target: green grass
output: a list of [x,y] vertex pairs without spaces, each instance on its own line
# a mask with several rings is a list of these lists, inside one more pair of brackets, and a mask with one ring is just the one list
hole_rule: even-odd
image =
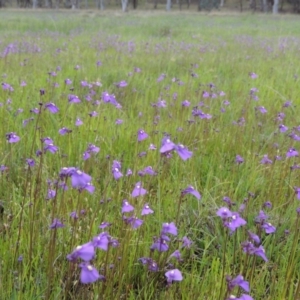
[[[292,147],[300,151],[299,142],[288,136],[298,132],[299,81],[300,69],[298,62],[300,44],[298,18],[292,16],[212,15],[185,13],[156,14],[152,12],[121,14],[115,12],[17,11],[0,11],[0,66],[2,81],[10,84],[15,91],[0,90],[0,164],[9,168],[0,174],[0,197],[3,210],[0,214],[0,299],[139,299],[227,299],[225,276],[242,274],[250,284],[253,299],[300,299],[299,223],[296,211],[299,204],[293,188],[299,185],[299,170],[289,168],[294,164],[299,164],[299,157],[287,158],[285,153]],[[98,249],[92,263],[107,280],[83,286],[79,281],[80,270],[77,264],[69,262],[66,257],[77,246],[88,242],[102,230],[97,227],[105,221],[113,224],[105,230],[119,241],[119,246],[105,251]],[[57,189],[55,182],[62,167],[77,167],[91,176],[96,191],[92,194],[72,189],[68,178],[68,191]],[[236,205],[230,209],[237,211],[242,203],[247,205],[241,215],[248,223],[230,236],[215,212],[224,205],[223,196],[229,196]],[[172,141],[186,145],[194,153],[190,160],[183,161],[175,152],[170,160],[160,156],[159,149],[164,133],[170,134]],[[140,211],[147,202],[155,213],[141,218],[145,221],[139,229],[133,229],[122,220],[121,207],[124,198],[135,207],[135,214],[140,218]],[[158,236],[164,222],[175,222],[179,235],[172,238],[167,252],[150,251],[154,236]],[[247,230],[259,234],[269,262],[255,256],[248,256],[242,251],[241,243],[248,239]],[[262,208],[276,228],[275,234],[267,235],[254,220]],[[47,152],[36,158],[35,152],[44,146],[40,140],[45,137],[51,137],[60,150],[54,154]],[[179,268],[184,279],[167,287],[164,274],[169,268]],[[180,247],[183,235],[194,241],[191,249],[181,249],[182,263],[168,256]],[[114,94],[122,109],[103,103],[95,105],[104,91]],[[150,257],[158,263],[159,271],[152,273],[138,261],[139,257]],[[132,198],[131,193],[137,181],[141,181],[148,192],[144,197]],[[180,192],[191,184],[203,195],[200,201],[190,195],[182,197]],[[113,160],[121,161],[123,177],[116,182],[111,171]],[[99,153],[84,161],[82,157],[90,142],[101,148]],[[84,100],[90,89],[80,85],[83,80],[90,83],[101,82],[102,86],[93,86],[92,102]],[[211,115],[211,120],[192,116],[192,107],[196,107]],[[139,177],[136,173],[151,165],[158,175]],[[13,131],[22,139],[16,144],[7,143],[5,135]],[[202,98],[203,90],[213,93],[224,91],[227,95],[214,98]],[[60,110],[56,115],[43,108],[48,102],[54,102]],[[139,129],[144,129],[150,136],[138,144],[136,135]],[[55,217],[65,224],[64,228],[48,229]],[[76,94],[81,100],[80,104],[68,104],[68,94]],[[62,136],[57,133],[62,126],[72,129],[72,133]],[[259,89],[257,102],[250,98],[250,88]],[[266,165],[259,163],[266,153],[274,164]],[[57,191],[56,196],[47,201],[48,187]],[[17,51],[4,56],[4,51],[10,43]],[[30,169],[26,164],[26,158],[34,158],[37,164]],[[159,98],[166,101],[167,108],[154,107]],[[32,114],[30,110],[41,103],[41,115]],[[129,82],[126,88],[117,88],[114,84],[123,80]],[[279,133],[279,124],[289,126],[287,133]],[[242,164],[235,164],[236,154],[245,158]],[[75,220],[68,216],[75,210],[80,217]],[[56,70],[57,66],[62,67],[55,77],[47,74]],[[260,77],[251,80],[248,72],[255,72]],[[22,121],[31,117],[35,119],[23,127]],[[85,123],[79,127],[74,126],[78,117]],[[125,177],[127,168],[133,169],[133,176]],[[96,110],[99,115],[93,119],[87,114]],[[261,114],[257,106],[265,106],[267,113]],[[147,150],[151,142],[157,147],[157,151]],[[184,100],[191,101],[190,107],[181,107]],[[287,100],[292,101],[292,107],[282,108]],[[272,208],[263,208],[265,201],[271,201]],[[161,73],[167,74],[163,81],[156,82]],[[279,112],[285,113],[283,121],[277,120]],[[229,293],[238,296],[243,292],[236,289]],[[245,120],[244,126],[233,124],[241,119]],[[63,81],[68,78],[73,81],[68,87]],[[115,125],[116,119],[123,119],[123,124]],[[134,73],[135,66],[141,68],[141,73]],[[19,86],[23,79],[28,84],[24,87]],[[139,157],[142,151],[147,151],[147,156]],[[224,105],[223,100],[229,100],[231,105]],[[40,95],[40,89],[45,89],[45,95]],[[282,156],[282,160],[275,160],[275,156]],[[21,254],[23,262],[16,261]],[[102,66],[95,66],[100,59]],[[199,77],[191,77],[193,71]],[[177,100],[172,99],[177,92]]]

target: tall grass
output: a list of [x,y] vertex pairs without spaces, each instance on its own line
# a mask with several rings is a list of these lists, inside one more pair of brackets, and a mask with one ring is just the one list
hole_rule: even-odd
[[[230,289],[228,276],[235,277],[240,274],[250,283],[250,295],[255,299],[300,299],[299,221],[298,200],[295,191],[299,184],[299,156],[289,157],[288,151],[292,148],[299,152],[298,132],[299,80],[300,70],[297,64],[300,46],[298,20],[292,17],[230,16],[206,16],[194,14],[125,15],[86,13],[18,12],[0,11],[1,45],[0,69],[3,83],[0,92],[0,154],[0,239],[0,299],[157,299],[228,299],[232,293],[237,297],[248,293],[237,287]],[[85,244],[106,230],[109,234],[107,250],[97,249],[91,263],[105,279],[84,285],[80,279],[80,260],[67,260],[77,246]],[[90,192],[71,186],[75,176],[63,176],[64,167],[74,167],[91,176],[95,192]],[[175,223],[179,234],[170,234],[169,249],[163,252],[149,249],[161,234],[162,223]],[[159,152],[166,134],[176,144],[184,144],[194,155],[183,161],[174,149],[171,158]],[[240,214],[247,224],[232,231],[216,213],[223,206]],[[242,246],[249,239],[248,230],[258,235],[268,261],[244,251]],[[179,269],[184,279],[168,284],[165,272]],[[137,182],[141,182],[148,194],[134,198],[132,192]],[[50,137],[59,149],[53,154],[46,150],[45,137]],[[101,149],[85,161],[83,156],[90,143]],[[123,176],[118,181],[113,177],[115,160],[120,162]],[[190,194],[182,193],[190,184],[202,195],[200,200]],[[134,207],[133,213],[121,213],[124,198]],[[119,105],[104,102],[103,93],[114,94]],[[148,203],[154,214],[141,216],[141,210]],[[140,171],[150,165],[157,174],[153,177]],[[268,235],[263,226],[271,222],[277,229]],[[19,142],[11,143],[8,135],[11,131],[21,138]],[[144,223],[135,229],[129,217],[136,217]],[[139,143],[138,130],[144,130],[149,137]],[[60,110],[54,114],[45,107],[52,102]],[[69,103],[70,94],[78,96],[80,103]],[[267,222],[257,217],[262,209],[268,217]],[[183,236],[192,241],[191,247],[184,247]],[[64,126],[72,131],[64,135],[58,133]],[[181,260],[170,255],[176,250],[180,250]],[[129,84],[125,88],[117,86],[123,79]],[[102,222],[110,222],[110,227],[98,228]],[[158,263],[154,272],[148,262]],[[82,119],[83,125],[75,126],[77,118]],[[28,158],[36,160],[34,166],[28,164]],[[236,162],[236,155],[243,157],[243,162]],[[287,131],[282,132],[280,125],[288,126]],[[56,226],[55,220],[62,222],[64,227]],[[155,145],[157,150],[149,150],[149,144]],[[273,163],[265,164],[264,155]],[[132,170],[132,176],[125,176],[128,169]],[[181,105],[184,100],[190,102],[189,106]],[[88,115],[94,111],[98,114],[94,117]],[[259,76],[253,80],[251,72]],[[116,124],[117,119],[123,120],[122,124]],[[69,189],[60,188],[65,183]]]

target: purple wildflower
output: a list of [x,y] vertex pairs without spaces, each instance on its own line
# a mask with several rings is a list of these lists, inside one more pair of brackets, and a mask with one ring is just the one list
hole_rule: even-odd
[[133,206],[129,204],[129,203],[126,199],[124,200],[123,201],[122,208],[121,212],[124,213],[130,212],[134,210],[134,207]]
[[73,170],[72,169],[71,176],[71,183],[74,189],[75,188],[85,188],[88,183],[90,183],[92,178],[87,174],[79,170],[75,170],[77,169]]
[[240,164],[244,162],[244,160],[240,155],[236,155],[235,163],[236,162],[238,164]]
[[59,130],[59,134],[61,135],[65,135],[72,132],[73,131],[65,127],[64,127],[60,129]]
[[65,227],[65,225],[58,219],[54,218],[54,219],[52,223],[49,227],[51,229],[53,229]]
[[82,119],[77,118],[75,124],[75,126],[80,126],[84,123],[80,120]]
[[20,141],[20,137],[15,134],[17,133],[11,132],[6,134],[6,139],[7,139],[9,143],[16,143]]
[[99,274],[99,273],[95,267],[94,267],[88,263],[82,263],[79,265],[81,269],[80,278],[81,283],[86,284],[92,283],[98,280],[104,280],[104,276]]
[[147,192],[146,190],[142,188],[142,186],[141,182],[137,182],[135,185],[135,187],[133,191],[132,192],[131,196],[134,197],[142,196],[148,193]]
[[199,200],[201,199],[201,197],[200,193],[196,190],[195,190],[193,186],[189,185],[191,186],[189,186],[180,193],[183,195],[190,194],[194,196]]
[[165,154],[163,153],[169,152],[175,149],[176,145],[168,138],[170,137],[165,136],[162,140],[160,151],[160,153]]
[[141,214],[142,216],[145,215],[151,214],[155,212],[150,208],[148,204],[145,204],[142,210]]
[[243,276],[242,275],[238,275],[238,276],[232,279],[231,277],[227,277],[227,282],[228,290],[231,291],[237,286],[241,287],[245,292],[249,292],[250,291],[249,282],[244,280]]
[[108,249],[108,247],[111,241],[111,238],[107,232],[102,232],[97,236],[93,238],[93,245],[97,248],[99,248],[105,251],[109,250]]
[[288,158],[291,157],[298,157],[299,155],[298,151],[294,148],[291,148],[287,151],[286,155]]
[[93,243],[89,242],[88,243],[78,246],[75,249],[71,254],[67,255],[67,259],[70,261],[75,261],[79,258],[87,262],[91,260],[95,257],[95,249]]
[[183,278],[181,272],[177,269],[172,269],[174,270],[170,270],[165,273],[166,279],[167,277],[167,281],[170,285],[173,281],[182,281]]
[[162,234],[171,234],[175,236],[177,235],[177,228],[175,224],[173,223],[175,222],[170,222],[172,223],[163,223],[162,228]]
[[184,145],[180,144],[179,144],[175,146],[175,150],[181,158],[182,160],[186,160],[190,158],[192,156],[193,152],[189,151]]
[[146,139],[147,137],[148,139],[148,134],[143,130],[140,129],[137,134],[138,140],[140,142]]
[[49,103],[45,104],[45,109],[47,109],[52,113],[54,114],[58,112],[59,110],[57,106],[53,103]]
[[68,102],[71,103],[80,103],[81,101],[77,95],[69,94],[68,97]]
[[268,155],[264,155],[260,162],[262,164],[271,164],[274,162],[268,158]]

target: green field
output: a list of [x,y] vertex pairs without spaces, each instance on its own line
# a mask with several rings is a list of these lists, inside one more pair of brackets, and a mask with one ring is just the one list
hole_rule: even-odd
[[22,11],[0,10],[0,119],[2,123],[0,130],[0,300],[27,299],[151,299],[222,300],[233,299],[300,300],[300,157],[300,112],[300,29],[298,16],[234,15],[185,13],[141,12],[120,13],[115,11]]

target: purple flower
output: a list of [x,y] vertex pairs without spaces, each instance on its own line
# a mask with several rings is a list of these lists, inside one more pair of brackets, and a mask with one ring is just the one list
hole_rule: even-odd
[[190,102],[187,100],[185,100],[180,104],[184,107],[189,107],[190,106]]
[[300,188],[298,187],[294,187],[294,190],[298,200],[300,200]]
[[72,132],[73,131],[65,127],[64,127],[60,129],[59,128],[59,133],[60,135],[64,135]]
[[176,258],[178,262],[184,261],[181,259],[181,254],[179,250],[175,250],[170,256],[171,259],[172,257]]
[[298,157],[299,155],[298,151],[294,148],[291,148],[287,151],[286,155],[288,158],[291,157]]
[[53,229],[65,227],[65,225],[58,219],[54,218],[54,219],[52,223],[49,227],[51,229]]
[[171,234],[175,236],[177,235],[177,228],[175,224],[173,223],[175,222],[170,222],[172,223],[163,223],[162,228],[162,234]]
[[84,123],[80,120],[82,119],[77,118],[75,124],[76,126],[80,126]]
[[14,132],[11,132],[6,134],[6,139],[7,139],[9,143],[16,143],[20,141],[20,137],[15,134]]
[[190,240],[185,236],[182,238],[182,248],[190,248],[192,244],[192,241]]
[[0,165],[0,172],[2,173],[7,170],[9,170],[7,169],[9,168],[4,165]]
[[256,79],[258,76],[256,73],[252,72],[250,72],[249,75],[252,79]]
[[155,212],[150,208],[148,204],[145,204],[142,210],[141,214],[142,216],[145,215],[151,214]]
[[160,153],[165,154],[163,153],[169,152],[175,149],[176,145],[168,138],[170,137],[165,136],[162,140],[160,151]]
[[268,217],[264,212],[263,210],[260,210],[259,214],[256,216],[255,221],[258,223],[264,223],[268,218]]
[[111,241],[111,238],[107,232],[102,232],[97,236],[93,238],[93,245],[97,248],[99,248],[105,251],[109,250],[108,249],[108,247]]
[[228,290],[231,291],[237,286],[241,287],[245,292],[249,292],[250,290],[249,286],[249,282],[244,280],[243,276],[242,275],[238,275],[238,276],[232,279],[231,277],[227,277],[227,280]]
[[268,157],[268,155],[264,155],[260,162],[262,164],[272,164],[273,163],[272,160],[271,161]]
[[181,272],[177,269],[172,269],[174,270],[170,270],[165,273],[165,275],[167,279],[167,281],[169,284],[173,282],[174,281],[182,281],[183,278]]
[[179,144],[175,146],[175,149],[178,154],[181,158],[181,159],[185,161],[186,160],[190,158],[192,156],[193,152],[189,151],[184,145],[180,144]]
[[249,239],[253,241],[254,243],[259,244],[260,244],[260,240],[259,236],[249,231],[248,232]]
[[235,212],[233,212],[230,220],[227,224],[226,222],[226,227],[227,227],[233,232],[238,228],[247,224],[247,223],[244,219],[240,217],[239,213]]
[[134,216],[128,218],[126,217],[124,217],[124,221],[132,226],[133,229],[136,229],[142,225],[144,221]]
[[91,194],[93,194],[95,190],[95,187],[90,183],[88,183],[83,187],[78,190],[83,190],[83,189],[87,191]]
[[98,113],[95,111],[93,111],[89,113],[89,115],[90,117],[94,117],[98,116]]
[[160,252],[164,252],[168,251],[169,247],[167,243],[167,239],[164,237],[160,237],[156,239],[155,239],[153,244],[151,245],[150,249],[152,250],[156,250]]
[[157,82],[161,82],[162,80],[166,78],[166,74],[162,74],[158,77]]
[[153,272],[157,272],[159,270],[158,266],[156,262],[150,258],[144,257],[143,257],[139,259],[139,263],[140,261],[143,265],[147,265],[148,266],[148,270]]
[[138,140],[140,142],[146,139],[147,137],[148,139],[148,134],[143,130],[139,130],[137,134]]
[[118,118],[115,122],[116,125],[119,125],[123,123],[123,120],[119,119]]
[[240,164],[244,162],[244,160],[240,155],[236,155],[235,163],[236,162],[238,164]]
[[58,112],[59,110],[55,104],[53,103],[46,103],[45,105],[45,109],[47,109],[52,113],[54,114]]
[[64,81],[66,85],[71,85],[72,83],[73,82],[69,79],[65,79],[65,81]]
[[155,145],[151,144],[150,145],[148,149],[151,150],[156,150],[157,149]]
[[81,283],[86,284],[92,283],[98,280],[104,280],[104,276],[99,274],[97,270],[97,269],[88,263],[82,263],[79,265],[81,269],[80,278]]
[[68,102],[71,103],[80,103],[81,101],[78,96],[71,94],[69,94],[68,97]]
[[118,168],[114,168],[113,167],[112,172],[115,180],[121,179],[119,178],[123,177],[123,175]]
[[142,196],[148,193],[147,192],[146,190],[142,188],[142,186],[141,182],[137,182],[135,185],[135,187],[133,191],[132,192],[131,196],[134,197]]
[[134,207],[133,206],[129,204],[129,203],[126,199],[124,200],[123,201],[122,208],[121,212],[124,213],[130,212],[134,210]]
[[253,300],[253,299],[250,295],[242,294],[238,299],[236,296],[232,295],[228,296],[230,297],[225,300],[229,300]]
[[44,147],[44,152],[47,152],[48,151],[53,154],[57,152],[59,148],[56,146],[50,143],[51,144],[46,144]]
[[265,251],[262,245],[257,248],[250,242],[248,241],[242,243],[242,247],[244,252],[250,255],[255,255],[260,257],[265,261],[267,262],[268,260],[265,254]]
[[115,84],[116,86],[120,88],[125,87],[128,85],[126,81],[124,80],[120,81],[120,82]]
[[27,159],[26,158],[26,162],[29,167],[34,167],[35,166],[35,162],[34,159],[29,159],[31,158]]
[[267,111],[265,107],[263,106],[258,106],[257,109],[263,114],[267,113]]
[[47,200],[52,199],[56,196],[56,190],[50,189],[48,189],[47,196],[46,200],[47,198]]
[[276,231],[276,227],[275,227],[270,223],[264,223],[261,227],[264,229],[267,234],[270,234],[275,232]]
[[126,176],[131,176],[133,173],[131,169],[127,169]]
[[221,207],[217,212],[216,214],[224,220],[225,220],[232,217],[232,212],[226,207]]
[[87,262],[91,260],[95,257],[95,251],[93,243],[89,242],[88,243],[78,246],[75,249],[71,254],[67,255],[67,259],[70,261],[75,261],[79,258]]
[[148,166],[144,168],[143,173],[146,174],[153,176],[157,175],[157,174],[153,169],[151,166]]
[[111,226],[111,223],[107,222],[102,222],[99,226],[100,229],[103,229],[107,227]]
[[199,200],[201,199],[201,197],[200,193],[196,190],[195,190],[193,186],[189,185],[191,186],[189,186],[184,190],[180,193],[182,193],[182,195],[190,194],[194,196]]
[[85,188],[87,184],[91,182],[92,178],[87,174],[79,170],[72,170],[71,175],[71,181],[73,188]]
[[285,132],[288,130],[288,127],[282,124],[278,126],[280,127],[279,128],[280,132],[284,133]]

